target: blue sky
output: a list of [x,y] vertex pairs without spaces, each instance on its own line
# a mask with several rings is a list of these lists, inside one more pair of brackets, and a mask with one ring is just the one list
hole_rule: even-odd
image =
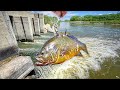
[[[65,19],[69,20],[72,16],[77,15],[78,16],[91,15],[97,15],[110,14],[114,14],[120,12],[120,11],[67,11],[67,14],[62,18],[60,19],[63,20],[67,20]],[[53,12],[49,11],[32,11],[35,12],[42,13],[49,16],[56,16]]]

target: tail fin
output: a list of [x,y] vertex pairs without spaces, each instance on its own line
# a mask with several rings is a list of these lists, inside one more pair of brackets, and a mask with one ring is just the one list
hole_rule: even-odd
[[89,56],[88,50],[86,49],[82,50],[87,53]]
[[85,48],[82,50],[87,53],[88,56],[90,56],[87,49],[86,45],[85,44]]

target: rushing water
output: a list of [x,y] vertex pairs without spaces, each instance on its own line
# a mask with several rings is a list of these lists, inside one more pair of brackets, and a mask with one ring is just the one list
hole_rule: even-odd
[[[66,31],[77,37],[79,40],[87,45],[88,51],[90,53],[90,57],[87,57],[85,53],[81,51],[82,55],[83,53],[84,58],[76,56],[69,60],[59,65],[59,67],[53,69],[56,69],[51,73],[55,73],[52,75],[48,77],[51,78],[78,78],[82,79],[86,78],[95,79],[119,79],[120,77],[120,26],[106,25],[97,24],[93,25],[94,24],[88,25],[82,25],[78,23],[77,24],[73,23],[66,22],[62,22],[60,25],[59,31],[61,32],[65,32]],[[21,55],[22,54],[30,55],[34,62],[34,58],[35,52],[37,52],[47,40],[53,36],[53,34],[51,33],[49,33],[45,35],[41,35],[41,37],[35,37],[35,42],[29,42],[19,43],[20,51]]]

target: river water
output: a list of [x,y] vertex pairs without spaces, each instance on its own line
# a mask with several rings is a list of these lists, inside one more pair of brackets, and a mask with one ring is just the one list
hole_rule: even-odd
[[[66,31],[77,37],[79,40],[87,45],[88,51],[90,53],[90,57],[87,57],[87,55],[85,53],[81,51],[84,57],[82,57],[76,56],[69,60],[61,64],[54,68],[56,70],[52,70],[55,71],[51,73],[54,73],[48,77],[51,78],[58,78],[67,79],[65,78],[72,79],[119,79],[120,77],[120,26],[118,25],[112,25],[94,24],[79,24],[79,21],[78,23],[62,22],[60,25],[59,32],[64,32]],[[41,37],[35,36],[34,39],[35,37],[35,41],[33,42],[19,42],[18,44],[20,48],[20,54],[25,55],[30,55],[34,62],[34,56],[36,52],[41,49],[42,45],[50,38],[54,35],[52,33],[48,33],[46,34],[39,36]]]

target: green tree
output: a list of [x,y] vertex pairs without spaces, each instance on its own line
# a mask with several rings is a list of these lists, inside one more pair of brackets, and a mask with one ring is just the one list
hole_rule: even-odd
[[52,26],[54,22],[55,24],[58,20],[57,17],[52,17],[45,15],[44,16],[44,23],[46,24],[50,24]]
[[84,17],[76,16],[72,16],[70,19],[70,21],[103,21],[109,23],[107,22],[114,23],[120,23],[120,13],[116,13],[118,14],[113,14],[99,15],[85,15]]
[[72,16],[70,19],[70,21],[80,21],[80,16]]

